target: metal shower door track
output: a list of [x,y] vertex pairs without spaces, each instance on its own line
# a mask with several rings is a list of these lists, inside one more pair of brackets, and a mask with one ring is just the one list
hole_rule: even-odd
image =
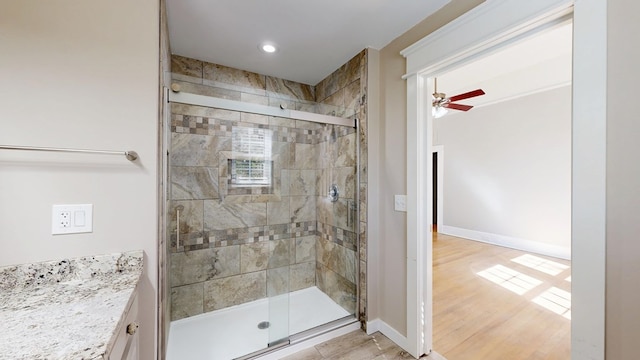
[[354,119],[345,118],[327,115],[312,113],[284,108],[270,106],[225,99],[202,95],[182,92],[175,92],[167,89],[169,102],[191,105],[203,106],[215,108],[256,114],[269,116],[273,116],[313,122],[325,124],[329,124],[353,127],[355,123]]

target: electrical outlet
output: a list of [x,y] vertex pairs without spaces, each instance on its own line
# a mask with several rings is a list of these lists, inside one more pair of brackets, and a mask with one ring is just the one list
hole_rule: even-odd
[[57,221],[60,227],[65,228],[66,228],[70,227],[71,223],[71,215],[69,211],[59,211]]
[[76,204],[72,205],[53,205],[52,214],[52,235],[60,234],[83,233],[92,232],[92,204]]

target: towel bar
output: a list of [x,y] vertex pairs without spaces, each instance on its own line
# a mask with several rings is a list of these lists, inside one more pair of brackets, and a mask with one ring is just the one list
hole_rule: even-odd
[[39,147],[25,146],[0,145],[0,149],[15,150],[40,151],[63,152],[88,153],[99,154],[103,154],[124,155],[128,160],[133,161],[138,158],[138,154],[134,151],[121,151],[99,150],[76,149],[62,148]]

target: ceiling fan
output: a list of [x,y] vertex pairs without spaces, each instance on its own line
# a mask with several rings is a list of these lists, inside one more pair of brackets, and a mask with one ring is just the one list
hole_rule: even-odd
[[449,111],[446,109],[452,109],[462,111],[467,111],[474,107],[473,106],[461,104],[453,103],[456,101],[462,100],[483,95],[486,93],[482,89],[478,89],[468,92],[449,97],[447,98],[445,93],[439,93],[437,90],[437,78],[434,78],[434,89],[432,105],[433,107],[433,117],[438,118],[443,116]]

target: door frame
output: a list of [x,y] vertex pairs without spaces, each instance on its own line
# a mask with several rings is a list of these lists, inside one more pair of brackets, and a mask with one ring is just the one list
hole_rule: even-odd
[[599,0],[540,0],[533,2],[523,2],[516,0],[488,0],[482,4],[401,52],[406,59],[407,74],[403,77],[407,82],[407,350],[415,357],[432,352],[432,234],[422,219],[430,218],[433,198],[431,193],[431,157],[433,121],[430,98],[434,76],[473,60],[514,41],[569,14],[573,16],[574,37],[573,41],[572,138],[572,325],[572,358],[604,359],[605,343],[606,174],[607,40],[607,3]]

